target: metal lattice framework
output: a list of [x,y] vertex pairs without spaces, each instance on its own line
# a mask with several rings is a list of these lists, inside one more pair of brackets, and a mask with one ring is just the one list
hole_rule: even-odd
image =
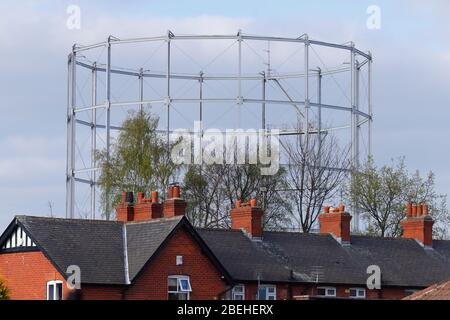
[[[352,163],[357,164],[359,160],[372,154],[372,110],[371,83],[372,55],[356,48],[353,43],[337,44],[313,40],[306,35],[293,38],[247,35],[240,31],[234,35],[176,35],[169,31],[165,36],[128,39],[119,39],[111,36],[104,42],[86,46],[74,45],[68,59],[67,157],[67,184],[66,217],[81,216],[95,218],[98,207],[96,184],[99,169],[95,162],[95,150],[102,148],[109,156],[112,141],[119,130],[124,111],[139,108],[159,108],[161,121],[159,130],[169,138],[171,131],[180,125],[173,116],[208,122],[207,106],[214,108],[209,117],[222,113],[226,109],[234,112],[234,128],[244,127],[251,118],[251,125],[264,129],[277,127],[283,136],[321,134],[334,130],[349,133]],[[131,67],[119,67],[112,63],[134,50],[147,59],[145,63],[138,64],[131,58]],[[315,123],[315,126],[304,125],[303,130],[274,123],[283,115],[290,119],[300,117],[305,124]],[[226,51],[231,57],[210,73],[208,67],[223,56]],[[226,43],[225,49],[213,57],[208,57],[210,48],[216,48],[216,43]],[[206,65],[195,61],[197,55],[202,55],[202,59],[213,59]],[[115,78],[125,78],[128,85],[114,85]],[[284,58],[278,67],[274,66],[277,53]],[[137,49],[131,46],[147,45],[152,46],[152,51],[141,48]],[[221,90],[212,90],[212,85],[222,82]],[[250,108],[251,116],[241,116],[245,108]],[[129,97],[117,97],[119,91],[126,91]],[[79,146],[84,137],[87,145],[86,150]],[[285,70],[281,65],[285,66],[290,59],[295,61]],[[331,56],[331,68],[323,60]],[[177,55],[190,59],[181,63]],[[113,53],[120,48],[121,52],[116,59]],[[328,88],[323,84],[327,79],[331,83]],[[160,54],[159,59],[155,57],[155,51]],[[183,86],[177,88],[176,84],[182,82]],[[326,50],[324,57],[319,50]],[[80,190],[87,187],[83,195]],[[145,67],[151,61],[150,69]],[[195,71],[185,71],[188,67]],[[343,123],[335,123],[340,118]]]

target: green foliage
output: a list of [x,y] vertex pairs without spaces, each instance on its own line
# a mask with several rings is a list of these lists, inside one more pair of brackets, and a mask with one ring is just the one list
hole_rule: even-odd
[[4,285],[4,283],[0,278],[0,300],[9,300],[10,296],[9,297],[9,292],[8,288]]
[[378,167],[370,160],[361,167],[354,175],[349,187],[348,194],[349,199],[361,212],[365,218],[367,223],[367,233],[380,236],[399,237],[402,233],[400,222],[405,217],[405,206],[407,202],[411,202],[420,204],[425,203],[429,205],[429,210],[430,214],[435,220],[434,236],[437,238],[444,238],[447,234],[446,229],[450,225],[450,221],[446,204],[446,195],[438,194],[435,189],[434,175],[431,171],[424,179],[417,170],[412,174],[407,171],[403,158],[391,164]]
[[110,156],[108,159],[106,150],[97,151],[96,158],[102,170],[99,178],[98,183],[102,191],[101,199],[103,212],[106,218],[110,218],[111,209],[115,207],[120,201],[120,195],[122,191],[147,192],[151,190],[165,190],[170,182],[174,177],[178,171],[178,166],[173,163],[170,158],[170,153],[175,143],[167,144],[166,140],[160,135],[156,131],[159,119],[155,117],[149,112],[141,110],[139,112],[131,113],[122,125],[123,129],[116,140],[112,142]]

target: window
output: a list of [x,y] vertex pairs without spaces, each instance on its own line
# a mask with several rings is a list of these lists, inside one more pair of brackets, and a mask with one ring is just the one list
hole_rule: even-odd
[[349,291],[349,296],[350,298],[365,299],[366,295],[366,292],[364,288],[350,288]]
[[317,290],[317,295],[319,296],[332,297],[336,297],[336,288],[332,287],[319,287]]
[[47,283],[47,300],[62,300],[63,292],[63,285],[62,281],[50,281],[48,282]]
[[188,276],[169,276],[168,279],[168,299],[171,300],[189,300],[190,294],[192,291],[191,285]]
[[276,300],[276,286],[272,285],[260,285],[258,288],[258,300]]
[[232,300],[245,300],[245,286],[240,284],[235,286],[232,291]]

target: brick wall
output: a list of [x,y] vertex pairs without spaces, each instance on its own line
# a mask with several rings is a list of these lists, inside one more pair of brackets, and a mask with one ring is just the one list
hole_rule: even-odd
[[58,280],[63,281],[63,295],[64,299],[68,298],[70,293],[63,276],[59,273],[50,261],[39,251],[31,252],[9,253],[0,253],[0,276],[5,282],[10,291],[10,298],[14,300],[43,300],[47,299],[47,281]]
[[89,285],[83,285],[82,288],[82,293],[80,298],[83,300],[122,300],[123,295],[122,294],[124,289],[120,286],[111,286]]
[[[194,300],[201,299],[215,299],[218,294],[226,290],[226,283],[222,280],[219,273],[206,255],[202,253],[201,249],[188,233],[184,229],[180,229],[169,241],[164,248],[138,277],[135,282],[127,290],[125,294],[125,299],[141,299],[164,300],[168,298],[167,287],[167,277],[170,275],[184,275],[189,276],[192,288],[192,292],[190,298]],[[176,265],[176,258],[177,254],[183,256],[183,265],[179,266]]]

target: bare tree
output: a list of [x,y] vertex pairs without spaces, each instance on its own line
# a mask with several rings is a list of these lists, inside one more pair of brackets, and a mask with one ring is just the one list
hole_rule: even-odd
[[283,187],[285,173],[283,168],[275,176],[261,176],[260,166],[251,164],[233,165],[212,164],[214,165],[190,166],[184,178],[184,188],[188,205],[187,216],[195,226],[216,228],[223,227],[230,227],[230,219],[229,212],[237,199],[248,200],[255,197],[264,210],[263,225],[264,229],[271,230],[282,228],[288,224],[287,214],[283,203],[283,199],[278,190]]
[[225,220],[227,219],[226,211],[229,207],[224,207],[226,195],[223,186],[223,177],[225,173],[225,167],[222,165],[215,164],[203,166],[197,165],[190,166],[184,177],[184,185],[183,189],[185,193],[188,204],[187,215],[191,223],[197,226],[206,228],[211,227],[222,227],[227,225]]
[[329,132],[318,134],[309,134],[309,138],[304,135],[298,135],[282,144],[287,154],[287,181],[288,189],[286,193],[290,200],[292,206],[288,207],[295,223],[299,227],[302,232],[310,232],[316,221],[321,211],[322,206],[336,196],[345,180],[350,167],[349,156],[349,148],[339,148],[337,138]]

